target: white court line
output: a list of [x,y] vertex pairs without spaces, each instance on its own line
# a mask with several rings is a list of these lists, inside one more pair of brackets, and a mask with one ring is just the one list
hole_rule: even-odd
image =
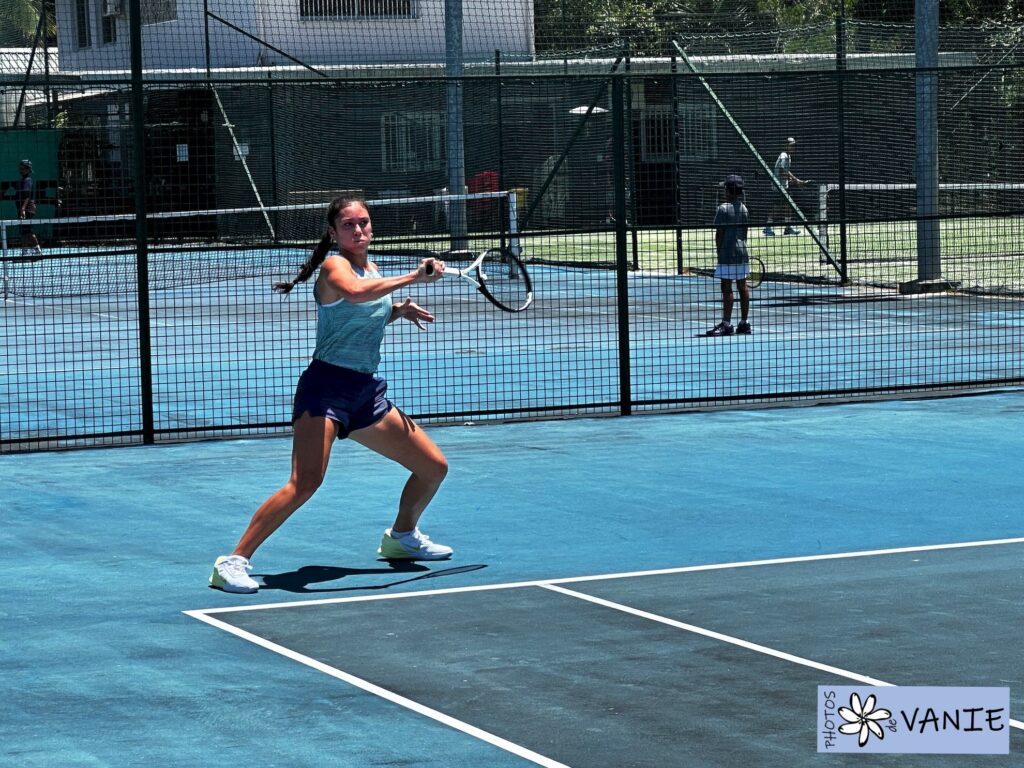
[[[801,657],[718,632],[651,613],[625,605],[551,584],[540,584],[539,587],[621,612],[730,644],[768,656],[873,686],[893,687],[895,684]],[[1024,722],[1009,718],[1008,723],[1013,727],[1024,730]]]
[[238,612],[342,603],[381,600],[540,586],[577,583],[592,581],[696,572],[852,558],[1013,544],[1024,544],[1024,537],[1001,539],[861,551],[723,563],[572,577],[435,589],[409,592],[321,599],[202,609],[186,612],[190,615]]
[[568,766],[460,720],[357,677],[246,631],[206,615],[200,611],[184,611],[185,614],[342,681],[445,725],[546,768],[570,768]]
[[[1002,539],[781,558],[565,578],[398,593],[387,595],[374,595],[186,611],[186,615],[232,634],[441,723],[547,768],[569,768],[564,765],[502,738],[388,690],[217,619],[211,614],[392,599],[529,587],[542,588],[687,631],[786,661],[870,685],[889,686],[893,684],[730,636],[564,588],[557,585],[636,577],[708,571],[908,553],[949,550],[1024,543],[1022,537]],[[1024,731],[1024,721],[1009,719],[1010,726]]]

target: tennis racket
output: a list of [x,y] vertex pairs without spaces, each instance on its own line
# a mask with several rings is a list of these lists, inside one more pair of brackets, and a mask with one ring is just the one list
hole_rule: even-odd
[[749,260],[749,265],[750,271],[746,282],[751,289],[757,288],[761,283],[763,279],[765,271],[765,267],[764,263],[759,257],[751,256]]
[[[533,300],[532,283],[525,265],[520,259],[508,250],[491,248],[474,255],[470,253],[471,263],[464,269],[452,267],[450,262],[459,258],[461,254],[453,252],[445,254],[446,268],[444,276],[453,276],[464,280],[472,285],[489,301],[497,308],[507,312],[514,313],[523,311],[530,306]],[[427,265],[427,273],[432,274],[433,270],[432,265]]]

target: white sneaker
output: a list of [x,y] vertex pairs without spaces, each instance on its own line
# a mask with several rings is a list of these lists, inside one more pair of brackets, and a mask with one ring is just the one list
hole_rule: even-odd
[[416,529],[410,533],[397,537],[392,535],[391,528],[385,530],[377,553],[388,560],[440,560],[449,558],[453,553],[453,548],[432,542],[428,536]]
[[258,591],[259,584],[249,576],[248,572],[252,570],[252,566],[247,558],[236,555],[230,556],[221,556],[216,559],[209,582],[212,587],[233,593],[253,593]]

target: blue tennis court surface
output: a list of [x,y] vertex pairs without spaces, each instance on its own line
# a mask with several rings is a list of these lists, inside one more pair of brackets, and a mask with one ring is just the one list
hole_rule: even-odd
[[[217,761],[284,766],[763,766],[848,765],[909,766],[1021,766],[1024,668],[1019,638],[1024,534],[1020,511],[1021,392],[946,399],[440,428],[431,433],[448,456],[452,471],[423,521],[424,530],[457,550],[451,562],[389,566],[374,555],[381,529],[390,522],[404,473],[354,444],[339,444],[325,486],[253,558],[261,593],[244,597],[209,590],[205,582],[214,557],[230,548],[256,505],[285,479],[290,448],[287,437],[0,456],[5,526],[0,531],[7,578],[2,763],[13,765],[191,766]],[[1009,687],[1012,724],[1008,756],[818,755],[815,744],[817,685],[876,684]]]

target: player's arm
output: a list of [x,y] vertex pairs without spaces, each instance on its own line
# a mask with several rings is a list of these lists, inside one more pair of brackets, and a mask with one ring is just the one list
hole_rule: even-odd
[[401,275],[368,280],[362,279],[356,275],[350,262],[345,258],[338,258],[325,261],[322,268],[324,279],[328,286],[341,298],[352,303],[361,303],[376,300],[411,284],[436,281],[443,275],[444,265],[442,261],[430,258],[422,260],[416,269]]

